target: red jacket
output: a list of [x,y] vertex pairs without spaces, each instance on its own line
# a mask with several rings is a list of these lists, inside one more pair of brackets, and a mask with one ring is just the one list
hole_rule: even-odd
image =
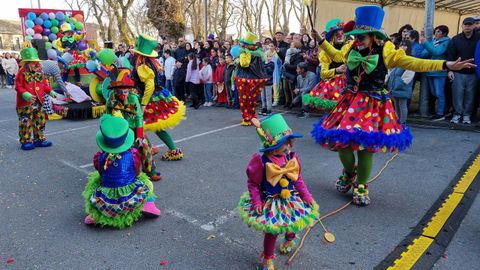
[[16,107],[23,107],[31,104],[30,100],[26,101],[23,97],[23,94],[28,92],[32,95],[36,96],[42,105],[44,102],[44,97],[45,93],[50,94],[51,88],[47,81],[45,77],[39,82],[34,80],[28,84],[25,79],[24,74],[26,71],[22,67],[18,73],[16,77],[15,87],[17,92],[17,98]]
[[224,73],[226,66],[226,64],[220,65],[222,64],[218,64],[213,75],[213,82],[216,83],[223,82],[224,80]]

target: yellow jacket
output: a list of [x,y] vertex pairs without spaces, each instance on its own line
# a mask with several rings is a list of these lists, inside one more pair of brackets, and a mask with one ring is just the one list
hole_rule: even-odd
[[[439,71],[443,69],[444,60],[428,60],[416,58],[411,56],[407,56],[403,50],[399,49],[400,50],[395,49],[395,45],[391,41],[387,41],[383,46],[383,59],[385,66],[389,69],[396,67],[399,67],[403,69],[418,72]],[[332,46],[329,42],[323,41],[321,45],[320,45],[323,50],[323,52],[336,62],[346,62],[350,50],[344,50],[345,45],[342,50],[338,50]]]
[[[328,80],[332,78],[336,75],[335,72],[335,68],[330,68],[331,63],[333,62],[342,63],[346,63],[346,57],[343,57],[343,56],[347,55],[351,48],[353,43],[352,41],[349,41],[342,46],[341,50],[339,50],[341,53],[342,57],[341,57],[339,56],[334,59],[332,59],[323,49],[319,54],[319,60],[321,64],[321,68],[320,75],[322,80]],[[341,61],[336,61],[339,60]]]

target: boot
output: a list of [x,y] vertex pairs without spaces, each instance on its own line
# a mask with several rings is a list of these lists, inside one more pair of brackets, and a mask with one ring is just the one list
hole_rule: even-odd
[[344,169],[342,172],[342,176],[340,176],[336,183],[336,190],[341,193],[347,193],[352,187],[355,182],[356,178],[356,169],[355,167],[355,172],[352,174],[348,174]]
[[353,191],[353,203],[356,205],[361,206],[365,206],[369,205],[371,201],[370,202],[368,187],[367,185],[359,184],[358,186],[357,184]]

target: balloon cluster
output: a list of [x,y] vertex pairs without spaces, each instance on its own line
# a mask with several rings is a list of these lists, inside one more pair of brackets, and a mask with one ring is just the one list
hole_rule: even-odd
[[[70,17],[63,12],[59,11],[55,13],[53,12],[48,13],[44,12],[37,14],[32,11],[27,14],[24,22],[25,28],[25,40],[30,41],[36,39],[42,39],[46,41],[45,46],[47,50],[57,45],[53,42],[58,38],[60,38],[64,35],[61,32],[60,26],[65,23],[69,23],[71,27],[75,32],[80,33],[84,28],[83,17],[80,13]],[[89,47],[84,40],[79,43],[78,47],[81,52]]]

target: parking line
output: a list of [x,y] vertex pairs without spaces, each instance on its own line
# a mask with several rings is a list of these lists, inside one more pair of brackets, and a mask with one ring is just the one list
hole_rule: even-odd
[[49,136],[56,135],[60,134],[67,133],[74,131],[85,129],[93,127],[98,127],[98,124],[93,124],[95,125],[91,125],[75,128],[71,128],[54,132],[44,134],[46,135],[44,136]]

